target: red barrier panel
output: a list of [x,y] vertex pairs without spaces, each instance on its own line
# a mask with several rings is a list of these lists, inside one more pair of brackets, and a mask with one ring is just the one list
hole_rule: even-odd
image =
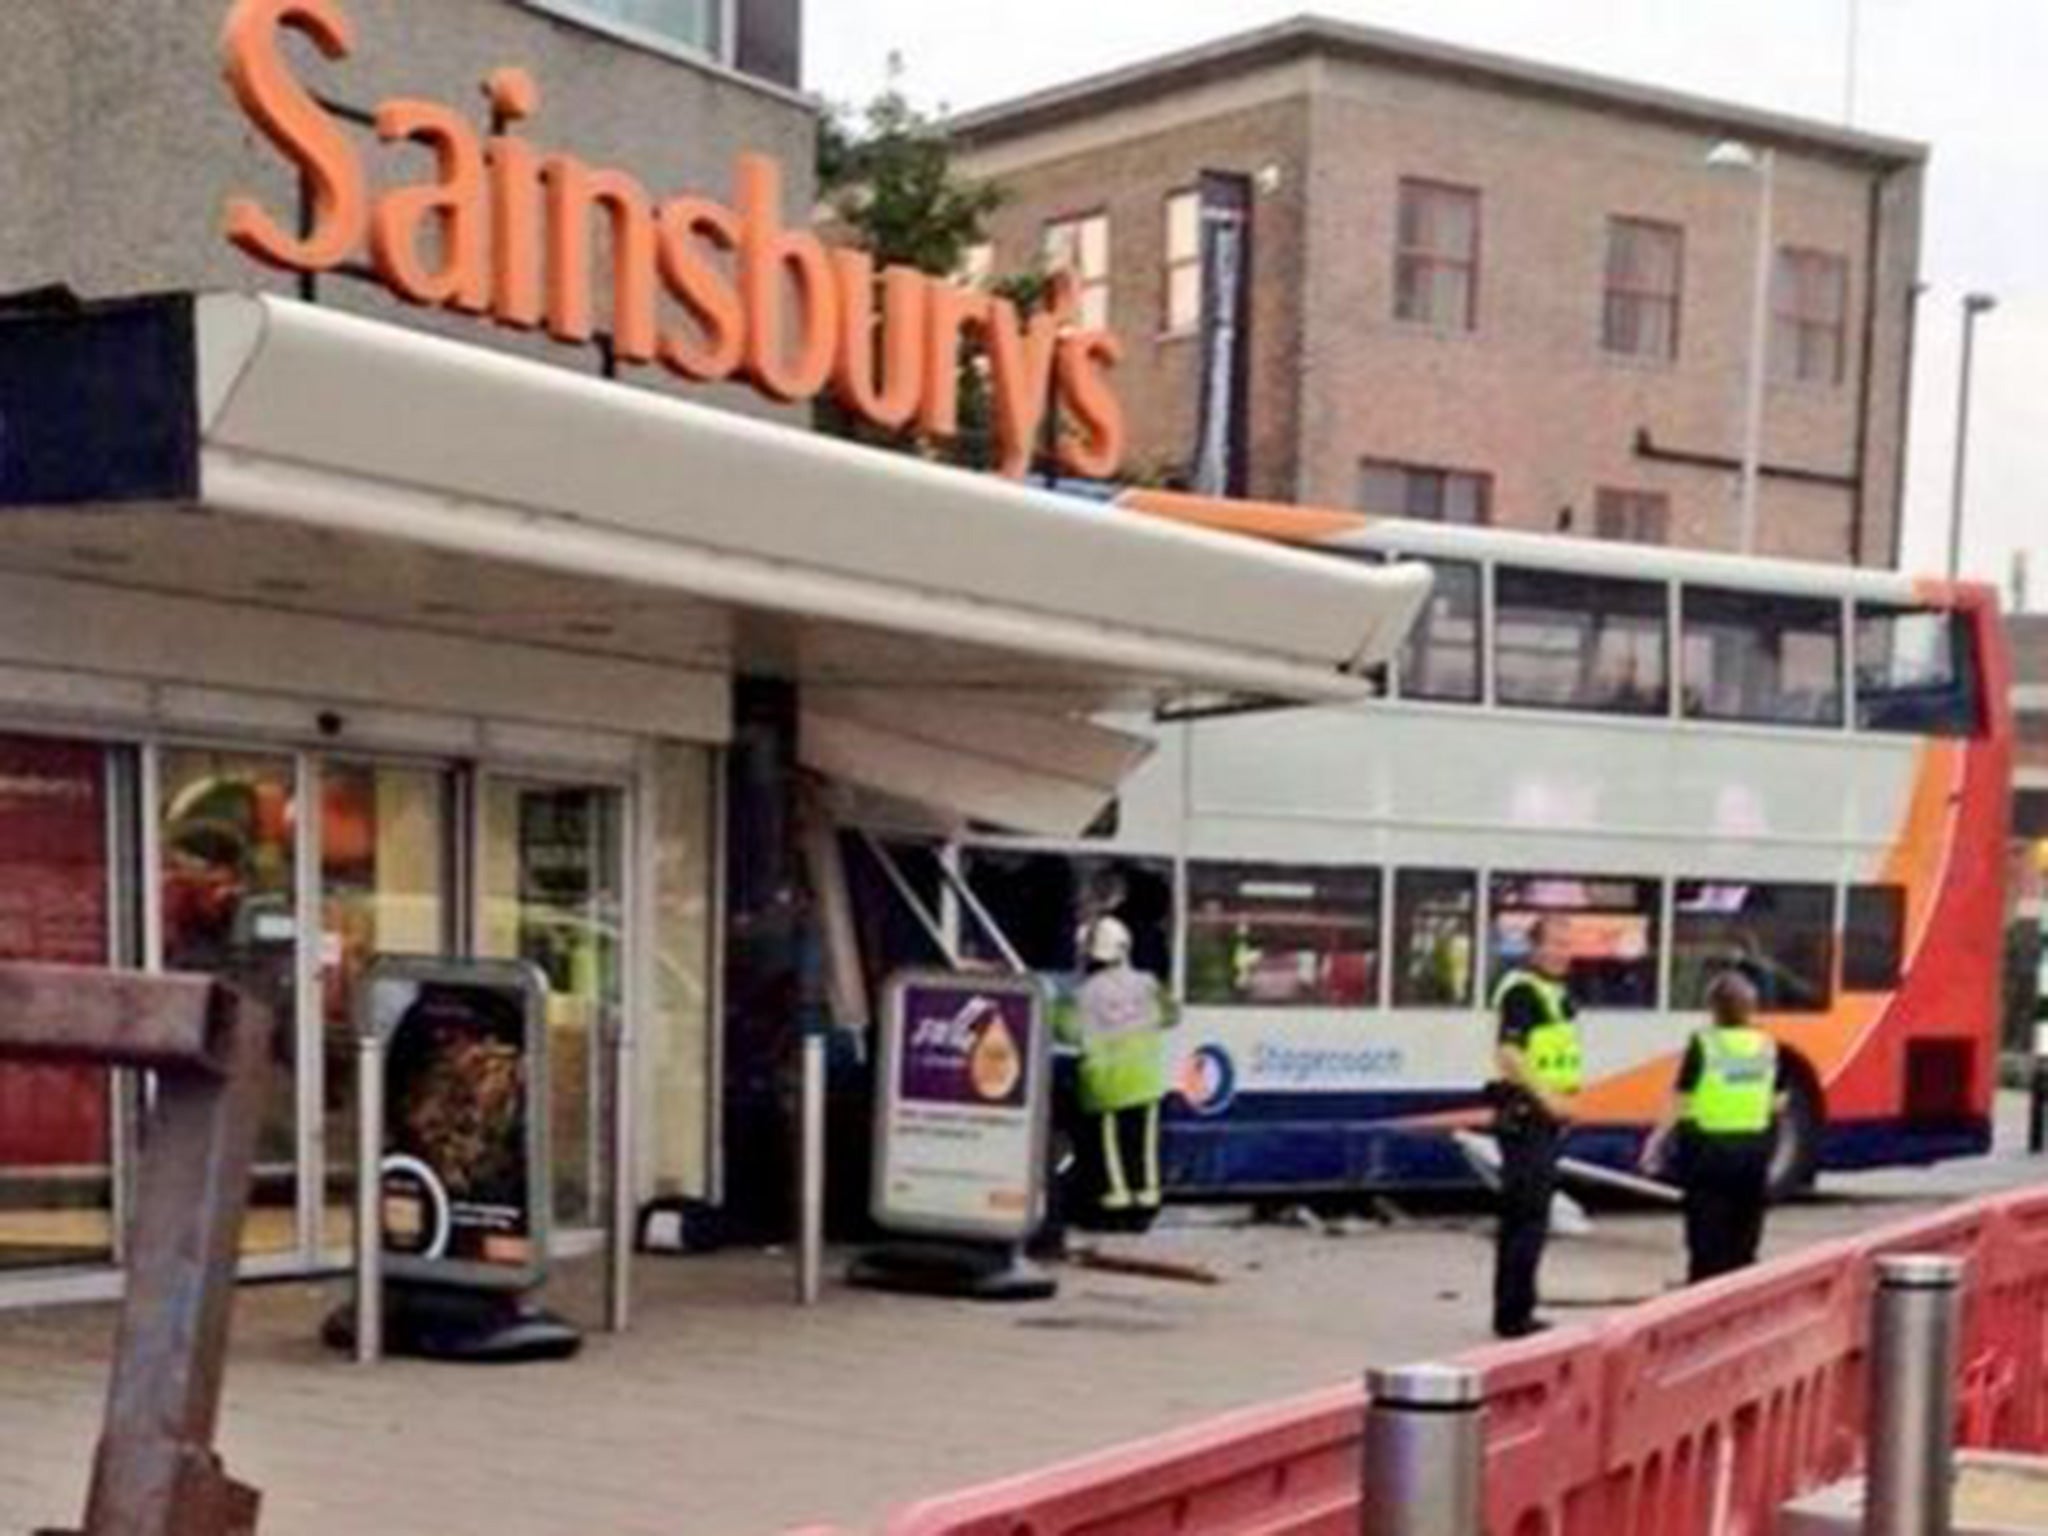
[[1490,1529],[1505,1536],[1548,1536],[1604,1530],[1590,1509],[1601,1479],[1605,1336],[1597,1326],[1555,1331],[1528,1342],[1496,1346],[1469,1355],[1461,1362],[1481,1370],[1486,1384],[1486,1443],[1487,1519]]
[[[1486,1505],[1489,1536],[1698,1536],[1769,1531],[1784,1500],[1849,1473],[1862,1457],[1868,1320],[1877,1258],[1890,1253],[1949,1253],[1965,1260],[1961,1426],[1967,1441],[2012,1450],[2048,1450],[2048,1191],[1977,1202],[1804,1253],[1632,1308],[1603,1322],[1463,1356],[1486,1380]],[[1355,1536],[1365,1393],[1348,1387],[1236,1415],[1050,1470],[916,1505],[889,1519],[884,1536]]]
[[1981,1301],[1984,1339],[1992,1364],[1986,1379],[1971,1384],[1982,1396],[1972,1403],[1978,1412],[1966,1427],[1969,1444],[2028,1451],[2048,1451],[2048,1192],[2028,1192],[1995,1202],[2000,1229]]
[[[2002,1251],[2000,1245],[2006,1226],[2001,1203],[1988,1199],[1886,1227],[1863,1241],[1866,1287],[1875,1290],[1877,1259],[1885,1255],[1940,1254],[1961,1259],[1965,1265],[1958,1358],[1962,1372],[1958,1393],[1958,1433],[1966,1443],[1986,1446],[1999,1401],[2006,1389],[2006,1364],[1993,1320],[1993,1287]],[[1868,1295],[1857,1314],[1868,1317]],[[1864,1395],[1859,1391],[1853,1400],[1860,1405]]]
[[1364,1395],[1362,1384],[1250,1411],[1034,1474],[913,1506],[888,1520],[887,1536],[1153,1536],[1161,1532],[1200,1532],[1210,1536],[1357,1536]]
[[1765,1515],[1793,1491],[1816,1486],[1843,1468],[1852,1448],[1841,1426],[1846,1377],[1852,1372],[1860,1341],[1853,1314],[1858,1297],[1857,1248],[1840,1243],[1632,1308],[1609,1324],[1600,1518],[1592,1528],[1619,1536],[1674,1536],[1728,1529],[1732,1517],[1759,1531],[1770,1528]]

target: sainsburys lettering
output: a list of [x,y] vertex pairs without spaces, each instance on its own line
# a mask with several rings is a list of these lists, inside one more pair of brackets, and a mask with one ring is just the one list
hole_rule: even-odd
[[598,334],[599,287],[592,261],[600,232],[610,236],[609,341],[620,364],[658,364],[693,382],[743,380],[778,401],[802,401],[830,392],[853,413],[880,427],[946,441],[959,433],[958,365],[964,346],[986,358],[999,469],[1015,476],[1027,470],[1051,409],[1060,415],[1059,463],[1071,473],[1107,478],[1120,464],[1127,428],[1110,380],[1120,347],[1109,333],[1075,328],[1072,285],[1060,283],[1048,308],[1025,318],[1009,300],[905,268],[877,271],[866,253],[829,247],[811,230],[784,225],[782,175],[773,159],[750,153],[738,157],[731,205],[688,193],[657,200],[633,175],[542,147],[516,131],[540,112],[539,86],[522,68],[498,68],[483,83],[496,131],[483,133],[452,106],[396,97],[375,108],[376,138],[431,155],[430,176],[380,190],[345,126],[296,75],[284,49],[286,32],[300,32],[330,61],[353,54],[356,30],[337,0],[235,0],[222,35],[227,81],[250,120],[295,167],[310,193],[310,218],[280,218],[247,195],[229,199],[226,235],[249,256],[293,273],[320,273],[366,260],[384,286],[410,303],[461,312],[587,344]]

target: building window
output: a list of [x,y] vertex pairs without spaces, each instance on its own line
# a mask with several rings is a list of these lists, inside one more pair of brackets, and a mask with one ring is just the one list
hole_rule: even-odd
[[1773,296],[1773,335],[1771,351],[1774,376],[1785,381],[1839,385],[1845,372],[1848,295],[1848,265],[1844,258],[1830,253],[1787,247],[1778,251]]
[[1663,714],[1668,706],[1667,589],[1660,583],[1506,567],[1496,570],[1496,685],[1499,702],[1506,705],[1644,715]]
[[1491,476],[1483,473],[1442,469],[1382,460],[1366,460],[1361,463],[1357,500],[1360,510],[1376,515],[1464,525],[1482,525],[1490,521]]
[[1357,867],[1195,862],[1188,869],[1188,1002],[1200,1005],[1366,1007],[1377,1001],[1380,936],[1380,880],[1378,870]]
[[1043,246],[1046,265],[1054,273],[1069,273],[1075,281],[1079,302],[1078,321],[1085,330],[1107,330],[1110,312],[1110,228],[1108,214],[1099,212],[1051,222],[1045,226]]
[[1678,355],[1682,267],[1683,233],[1678,226],[1631,218],[1614,218],[1609,220],[1602,330],[1603,347],[1610,352],[1640,358],[1671,361]]
[[1662,492],[1603,487],[1596,491],[1595,530],[1598,537],[1609,540],[1661,545],[1670,542],[1670,497]]
[[1423,610],[1404,643],[1400,661],[1399,687],[1402,697],[1444,702],[1477,703],[1481,697],[1481,620],[1482,588],[1480,567],[1466,561],[1432,560],[1433,587]]
[[1944,610],[1859,604],[1855,622],[1857,724],[1864,730],[1960,737],[1975,735],[1979,725],[1977,666],[1971,631],[1964,616]]
[[1395,875],[1394,1006],[1405,1008],[1463,1008],[1473,1001],[1477,915],[1477,878],[1469,873],[1441,870],[1405,869]]
[[987,287],[994,274],[994,246],[988,242],[977,242],[963,248],[955,276],[958,281],[968,286]]
[[1680,1010],[1705,1010],[1707,989],[1717,975],[1731,971],[1744,976],[1756,990],[1760,1010],[1767,1012],[1825,1012],[1832,1000],[1834,889],[1825,885],[1679,881],[1674,891],[1673,976],[1672,1008]]
[[1682,596],[1682,667],[1684,710],[1687,717],[1784,725],[1839,726],[1843,719],[1842,606],[1834,600],[1688,586]]
[[726,22],[728,0],[523,0],[529,7],[585,24],[623,40],[667,52],[680,52],[725,61],[730,53]]
[[1648,1010],[1656,1005],[1658,980],[1660,887],[1657,881],[1624,877],[1539,874],[1501,874],[1490,880],[1491,946],[1490,990],[1512,969],[1530,964],[1539,919],[1558,924],[1569,960],[1568,985],[1580,1008]]
[[1165,200],[1165,238],[1163,331],[1171,336],[1193,333],[1201,322],[1203,295],[1202,249],[1202,201],[1200,192],[1191,190],[1173,193]]
[[1405,178],[1400,183],[1396,253],[1395,318],[1456,330],[1475,329],[1479,266],[1480,212],[1479,193],[1474,189]]

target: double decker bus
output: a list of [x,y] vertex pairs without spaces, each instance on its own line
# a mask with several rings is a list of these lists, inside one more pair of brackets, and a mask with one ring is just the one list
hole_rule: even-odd
[[1995,1078],[2012,729],[2003,634],[1992,590],[1879,572],[1129,492],[1131,509],[1286,539],[1344,559],[1426,561],[1435,590],[1377,699],[1352,706],[1217,715],[1149,726],[1158,746],[1098,835],[1067,845],[983,836],[955,850],[966,879],[1036,969],[1070,970],[1077,926],[1096,910],[1117,909],[1138,933],[1138,961],[1169,979],[1182,1008],[1164,1150],[1170,1189],[1181,1197],[1299,1194],[1471,1179],[1449,1130],[1482,1126],[1495,1037],[1489,1001],[1500,975],[1525,956],[1538,918],[1558,919],[1568,936],[1589,1072],[1571,1155],[1623,1166],[1632,1161],[1671,1081],[1712,975],[1731,966],[1750,977],[1793,1072],[1773,1182],[1788,1191],[1823,1170],[1923,1163],[1987,1150]]

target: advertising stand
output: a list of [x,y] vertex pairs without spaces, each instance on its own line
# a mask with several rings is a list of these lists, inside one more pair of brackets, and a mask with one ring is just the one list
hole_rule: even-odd
[[877,1068],[875,1146],[871,1209],[875,1222],[899,1238],[862,1254],[848,1275],[851,1283],[878,1288],[996,1300],[1042,1299],[1055,1293],[1054,1279],[1024,1259],[1023,1247],[1044,1219],[1050,1088],[1049,1026],[1044,991],[1033,978],[911,970],[892,977],[886,992]]
[[448,1360],[501,1361],[564,1358],[580,1348],[581,1334],[531,1300],[547,1276],[551,1210],[544,978],[522,962],[380,957],[368,970],[357,996],[359,1079],[355,1301],[328,1321],[327,1342],[372,1362],[384,1351]]

